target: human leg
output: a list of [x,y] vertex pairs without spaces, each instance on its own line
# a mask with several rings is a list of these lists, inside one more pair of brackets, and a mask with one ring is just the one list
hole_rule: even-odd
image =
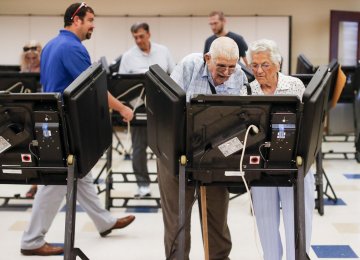
[[107,211],[101,203],[96,191],[93,181],[92,173],[90,171],[86,176],[78,180],[77,193],[77,199],[80,205],[89,216],[94,223],[98,231],[102,232],[111,228],[116,222],[116,218],[111,215],[109,211]]
[[[294,200],[293,187],[281,187],[279,189],[282,207],[286,241],[286,250],[287,260],[295,259],[295,241],[294,218]],[[306,252],[309,253],[310,249],[311,242],[312,224],[313,213],[315,205],[315,185],[314,174],[311,169],[307,174],[304,179],[304,191],[305,213],[305,225],[306,247]]]
[[264,260],[278,260],[282,258],[283,251],[279,229],[280,221],[280,213],[279,196],[277,187],[252,187],[251,190],[254,209],[258,230],[259,235],[264,255]]
[[[158,181],[160,193],[163,218],[164,226],[164,235],[165,253],[167,258],[172,260],[176,259],[176,251],[173,253],[169,251],[178,249],[178,239],[174,241],[178,232],[179,224],[178,220],[179,216],[179,198],[178,194],[179,190],[179,186],[178,177],[175,176],[174,173],[168,171],[164,165],[157,159]],[[191,186],[186,186],[185,211],[186,216],[189,216],[186,220],[185,235],[185,259],[189,259],[190,245],[190,226],[191,218],[188,214],[191,214],[191,202],[193,201],[194,197],[195,188]],[[172,249],[172,247],[173,241],[174,245]],[[171,254],[171,258],[169,258]]]
[[147,147],[147,129],[144,125],[143,127],[131,127],[131,132],[132,144],[133,150],[132,165],[135,175],[139,187],[144,186],[149,186],[150,182],[147,165],[147,155],[146,151]]
[[315,205],[315,182],[314,173],[311,169],[309,171],[305,177],[304,181],[305,201],[305,219],[306,241],[306,250],[308,254],[310,251],[311,242],[312,228],[312,223]]
[[66,192],[66,186],[60,185],[46,185],[39,188],[33,202],[32,213],[28,228],[28,229],[24,231],[21,242],[21,249],[36,249],[42,247],[45,243],[44,238],[50,227],[52,222],[54,219],[65,196]]
[[286,250],[286,259],[289,260],[294,260],[295,258],[295,242],[294,223],[295,219],[294,212],[294,188],[292,187],[279,187],[279,192],[282,210],[284,227],[285,232],[285,236],[286,244],[285,242]]
[[226,187],[220,186],[206,186],[207,202],[207,219],[208,225],[209,247],[209,256],[211,260],[225,260],[229,259],[229,256],[232,246],[230,233],[227,222],[228,208],[229,198],[229,194]]

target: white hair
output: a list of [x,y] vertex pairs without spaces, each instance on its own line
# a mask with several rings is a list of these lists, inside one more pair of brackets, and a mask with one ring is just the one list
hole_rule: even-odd
[[228,37],[224,36],[220,37],[219,37],[213,41],[208,52],[213,60],[215,60],[219,57],[221,57],[229,60],[234,59],[238,60],[239,58],[239,50],[237,45],[235,41],[232,39]]
[[269,52],[270,56],[270,58],[274,64],[276,64],[280,65],[282,61],[282,58],[278,47],[275,41],[267,39],[260,39],[262,40],[258,40],[251,43],[247,52],[247,59],[250,65],[252,62],[252,55],[260,52]]

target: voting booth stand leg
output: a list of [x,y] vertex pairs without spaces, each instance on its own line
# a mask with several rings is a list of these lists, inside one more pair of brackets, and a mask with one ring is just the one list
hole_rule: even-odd
[[295,229],[295,260],[311,260],[306,253],[306,245],[305,222],[305,213],[304,190],[304,176],[305,176],[303,160],[299,155],[296,160],[298,169],[297,174],[297,178],[296,183],[294,186],[294,213],[295,221],[294,219]]
[[113,205],[111,195],[111,190],[113,189],[112,162],[112,146],[110,146],[106,152],[106,174],[105,185],[106,183],[105,192],[105,207],[108,211]]
[[317,197],[315,202],[315,206],[321,216],[322,215],[324,214],[324,200],[323,181],[323,177],[324,171],[322,165],[322,156],[321,149],[316,156],[316,166],[315,181]]
[[67,207],[66,211],[65,232],[64,259],[65,260],[75,260],[78,255],[82,260],[89,260],[83,252],[78,248],[74,248],[75,228],[76,213],[77,181],[77,177],[75,177],[76,158],[69,154],[68,161],[67,182],[66,207]]
[[[324,214],[324,196],[331,200],[335,203],[337,202],[337,196],[334,189],[329,180],[323,167],[323,154],[321,148],[316,156],[316,174],[315,174],[317,198],[316,201],[316,208],[321,216],[322,215]],[[324,178],[325,176],[326,183],[325,190],[323,186]],[[330,188],[330,190],[333,196],[331,196],[328,192],[328,188]]]
[[180,233],[179,231],[178,244],[177,259],[180,260],[184,260],[185,258],[185,223],[186,219],[185,204],[185,195],[186,177],[185,175],[186,157],[182,155],[182,159],[180,159],[179,172],[179,224],[178,222]]

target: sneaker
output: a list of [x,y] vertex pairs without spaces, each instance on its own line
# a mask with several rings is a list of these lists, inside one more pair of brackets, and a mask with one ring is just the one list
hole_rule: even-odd
[[142,186],[138,187],[138,190],[136,194],[135,195],[136,198],[148,197],[151,196],[151,191],[149,186]]

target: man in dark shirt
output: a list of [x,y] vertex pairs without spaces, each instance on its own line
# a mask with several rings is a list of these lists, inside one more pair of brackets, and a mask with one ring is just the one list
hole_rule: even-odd
[[223,12],[219,11],[214,11],[210,13],[209,18],[209,24],[214,34],[206,39],[205,44],[204,50],[204,54],[208,52],[211,44],[215,39],[221,36],[226,36],[231,38],[237,43],[239,50],[239,54],[243,61],[246,66],[248,66],[248,63],[246,57],[246,52],[248,48],[247,44],[242,36],[230,31],[226,30],[225,26],[226,22],[226,20]]

